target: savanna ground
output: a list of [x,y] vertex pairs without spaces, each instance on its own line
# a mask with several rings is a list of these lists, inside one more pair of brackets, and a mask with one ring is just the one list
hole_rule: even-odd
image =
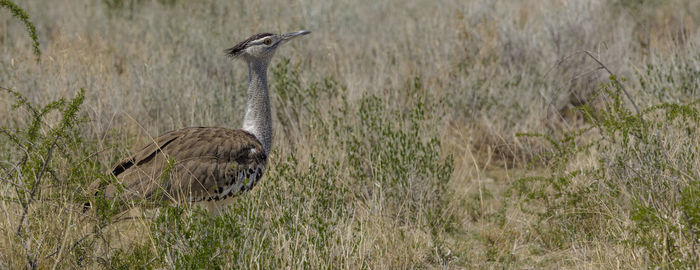
[[[0,216],[0,269],[37,268],[328,268],[332,269],[479,268],[697,268],[700,247],[700,0],[494,1],[290,1],[66,0],[48,1],[16,0],[36,27],[41,55],[37,56],[24,23],[7,8],[0,9],[0,156]],[[165,206],[153,211],[132,202],[115,203],[85,196],[84,188],[93,181],[115,181],[104,173],[110,165],[161,133],[186,126],[221,126],[235,128],[241,126],[247,77],[245,65],[225,57],[222,51],[256,32],[283,32],[308,29],[314,32],[280,49],[269,72],[275,134],[269,170],[252,192],[239,196],[225,213],[213,217],[189,205]],[[86,200],[96,200],[94,209],[85,214],[80,207]],[[127,218],[119,214],[125,205],[134,207]],[[614,76],[594,60],[599,59]]]

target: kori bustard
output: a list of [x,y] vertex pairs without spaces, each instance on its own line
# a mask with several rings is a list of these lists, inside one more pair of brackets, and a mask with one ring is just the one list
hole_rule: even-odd
[[102,185],[96,182],[91,189],[97,193],[102,189],[105,198],[112,199],[118,195],[127,200],[140,199],[176,202],[210,202],[207,207],[221,206],[223,200],[253,188],[263,175],[272,143],[272,128],[270,102],[268,93],[267,72],[268,66],[276,50],[291,39],[311,33],[308,31],[299,31],[283,34],[260,33],[254,35],[225,51],[228,56],[245,61],[248,65],[249,75],[246,109],[242,129],[233,130],[219,127],[192,127],[171,131],[161,135],[131,156],[119,161],[110,172],[117,178],[118,184]]

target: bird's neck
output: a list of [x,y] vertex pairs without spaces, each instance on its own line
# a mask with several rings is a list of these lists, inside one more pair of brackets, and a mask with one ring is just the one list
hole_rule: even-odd
[[272,133],[271,112],[267,80],[267,69],[269,61],[263,60],[248,60],[249,76],[249,83],[246,112],[243,122],[243,130],[252,134],[260,141],[264,148],[266,154],[269,154],[272,141]]

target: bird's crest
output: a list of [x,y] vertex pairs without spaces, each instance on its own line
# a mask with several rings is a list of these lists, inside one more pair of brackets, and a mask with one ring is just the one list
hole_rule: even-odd
[[269,33],[260,33],[253,35],[247,39],[237,44],[233,47],[225,50],[225,52],[229,57],[233,57],[234,58],[240,55],[250,42],[256,40],[261,39],[261,38],[274,35],[275,34]]

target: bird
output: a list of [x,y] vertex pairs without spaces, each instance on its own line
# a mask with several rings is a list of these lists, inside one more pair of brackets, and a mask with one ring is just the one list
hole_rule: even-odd
[[116,177],[116,182],[95,181],[90,189],[95,191],[94,195],[101,194],[106,199],[114,199],[118,196],[125,200],[147,200],[159,202],[190,203],[207,202],[206,207],[217,209],[228,204],[226,200],[250,190],[259,182],[266,169],[272,143],[272,127],[271,110],[267,78],[268,67],[276,51],[284,44],[295,38],[309,34],[311,31],[303,30],[284,34],[262,33],[255,34],[225,51],[226,55],[236,60],[242,60],[247,64],[249,73],[246,108],[241,129],[231,129],[219,127],[188,127],[164,133],[131,155],[116,163],[108,173]]

